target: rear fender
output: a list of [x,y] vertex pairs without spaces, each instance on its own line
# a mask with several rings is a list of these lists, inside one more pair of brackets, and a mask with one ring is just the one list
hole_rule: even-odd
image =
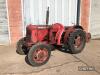
[[76,29],[80,29],[84,30],[82,26],[76,26],[75,24],[74,28]]

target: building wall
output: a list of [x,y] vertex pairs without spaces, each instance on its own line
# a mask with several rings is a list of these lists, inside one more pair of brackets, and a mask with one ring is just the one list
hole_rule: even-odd
[[22,36],[22,12],[21,8],[22,10],[21,5],[21,0],[8,0],[8,10],[9,20],[9,24],[10,28],[9,26],[10,30],[10,34],[11,42],[12,44],[17,42]]
[[76,24],[76,20],[77,8],[77,0],[31,0],[27,1],[29,0],[24,0],[23,3],[24,7],[23,11],[24,9],[24,19],[25,25],[31,24],[29,23],[36,25],[41,24],[43,25],[47,23],[45,23],[46,17],[47,6],[48,8],[49,6],[49,25],[53,24],[54,23],[58,22],[64,25],[65,26],[71,26],[72,24]]
[[6,4],[6,0],[0,0],[0,45],[8,44],[9,42],[9,36],[8,23],[7,10]]
[[[9,29],[10,27],[10,32],[11,42],[12,44],[17,42],[22,36],[23,32],[23,28],[22,21],[23,23],[22,18],[22,13],[21,0],[7,0],[8,2],[8,7],[9,21],[9,27],[10,25]],[[89,21],[89,10],[90,0],[82,0],[81,7],[81,23],[85,30],[88,31]]]
[[89,30],[89,24],[90,12],[90,0],[81,0],[81,24],[85,30],[86,31],[88,32]]
[[100,38],[100,0],[92,0],[91,3],[91,8],[90,21],[90,31],[92,35],[92,38]]

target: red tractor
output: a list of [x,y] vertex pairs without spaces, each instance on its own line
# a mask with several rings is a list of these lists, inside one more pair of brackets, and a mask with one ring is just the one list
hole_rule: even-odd
[[[69,49],[69,51],[73,54],[80,53],[84,48],[87,41],[88,43],[91,37],[90,33],[85,32],[83,28],[81,27],[83,26],[79,26],[78,22],[79,16],[78,16],[77,20],[77,25],[72,26],[68,26],[68,27],[63,25],[59,23],[55,23],[51,25],[48,25],[49,15],[49,10],[48,8],[47,13],[46,25],[33,25],[31,24],[27,26],[26,31],[26,36],[18,41],[17,46],[17,53],[22,54],[27,54],[28,58],[29,61],[32,66],[39,66],[44,64],[49,60],[51,53],[52,48],[53,50],[53,46],[57,46],[62,47],[62,46],[68,49]],[[79,11],[78,14],[76,15],[79,15]]]

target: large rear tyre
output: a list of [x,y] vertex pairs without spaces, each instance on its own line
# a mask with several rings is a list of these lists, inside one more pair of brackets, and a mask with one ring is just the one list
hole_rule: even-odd
[[86,43],[86,39],[85,32],[83,30],[79,29],[75,30],[75,32],[72,32],[69,37],[68,39],[68,43],[69,49],[72,54],[76,54],[82,52],[82,51],[84,48]]
[[49,59],[51,54],[51,50],[47,44],[39,43],[37,44],[32,46],[29,51],[28,55],[28,59],[29,63],[33,66],[40,66],[47,63]]
[[24,44],[25,42],[25,38],[21,38],[17,43],[16,49],[17,47],[16,51],[18,54],[23,55],[27,54],[28,51],[26,46]]

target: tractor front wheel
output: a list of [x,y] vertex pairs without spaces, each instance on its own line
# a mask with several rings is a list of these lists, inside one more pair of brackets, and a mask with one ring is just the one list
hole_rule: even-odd
[[68,43],[69,49],[72,54],[76,54],[81,52],[84,48],[86,43],[86,39],[85,32],[83,30],[79,29],[78,29],[76,30],[74,31],[76,32],[72,32],[69,37],[68,39]]
[[28,60],[32,66],[40,66],[46,63],[47,63],[47,62],[49,59],[51,54],[51,50],[47,44],[38,43],[38,44],[32,46],[30,50],[29,51],[28,56]]
[[27,48],[24,44],[25,42],[25,38],[21,38],[17,43],[16,49],[17,47],[16,51],[18,54],[23,55],[27,54],[28,52]]

